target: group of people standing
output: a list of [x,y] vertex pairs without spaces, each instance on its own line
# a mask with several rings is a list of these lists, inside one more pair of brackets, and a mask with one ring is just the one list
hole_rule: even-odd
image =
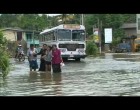
[[38,54],[36,47],[35,49],[34,45],[31,44],[30,47],[27,52],[28,59],[30,67],[30,71],[34,70],[35,72],[37,68],[38,70],[37,55],[41,55],[40,60],[40,66],[39,71],[51,71],[51,67],[53,71],[53,73],[60,72],[61,72],[61,62],[63,62],[61,55],[61,51],[58,49],[56,45],[49,46],[45,44],[43,44],[43,46],[39,53]]

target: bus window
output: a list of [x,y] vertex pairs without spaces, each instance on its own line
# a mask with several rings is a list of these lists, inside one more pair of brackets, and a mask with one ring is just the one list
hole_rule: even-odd
[[85,39],[85,32],[82,30],[73,30],[72,33],[72,40],[75,41],[84,41]]
[[53,40],[55,40],[55,36],[53,34]]
[[57,37],[59,41],[70,41],[71,39],[71,32],[72,31],[68,30],[61,29],[59,30],[58,31]]

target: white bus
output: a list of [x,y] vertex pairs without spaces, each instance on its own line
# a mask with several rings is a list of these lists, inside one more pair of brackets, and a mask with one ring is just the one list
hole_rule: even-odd
[[86,56],[86,51],[85,53],[86,47],[86,34],[85,27],[83,25],[69,24],[62,24],[64,25],[60,25],[56,27],[49,29],[47,29],[40,33],[41,40],[40,43],[41,45],[45,44],[50,45],[56,44],[57,46],[61,51],[61,53],[63,60],[74,59],[77,61],[80,61],[81,58],[85,58]]

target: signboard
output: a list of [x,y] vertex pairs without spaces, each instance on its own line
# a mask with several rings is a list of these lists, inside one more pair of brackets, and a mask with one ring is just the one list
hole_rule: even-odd
[[80,25],[72,24],[65,24],[64,27],[66,29],[80,29]]
[[105,35],[105,43],[112,43],[112,28],[106,28],[104,29]]

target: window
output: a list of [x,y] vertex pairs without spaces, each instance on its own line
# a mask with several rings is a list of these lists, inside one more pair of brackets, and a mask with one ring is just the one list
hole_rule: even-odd
[[72,33],[72,40],[75,41],[84,41],[85,39],[85,31],[81,30],[73,30]]
[[26,36],[27,40],[31,40],[32,38],[32,34],[31,33],[27,33]]
[[43,36],[43,43],[45,40],[45,36]]
[[50,32],[50,33],[45,34],[45,38],[47,39],[44,40],[49,41],[56,40],[55,37],[54,32]]
[[70,41],[71,39],[71,30],[67,30],[61,29],[62,30],[58,30],[58,32],[57,36],[59,41]]
[[138,30],[140,30],[140,18],[138,18]]
[[21,41],[22,39],[22,32],[17,32],[17,41]]

